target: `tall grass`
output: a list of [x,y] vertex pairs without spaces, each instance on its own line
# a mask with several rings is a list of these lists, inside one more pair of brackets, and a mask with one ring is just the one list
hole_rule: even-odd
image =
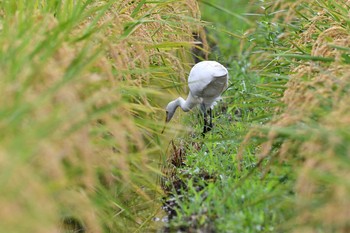
[[[264,69],[273,75],[286,75],[290,77],[282,98],[284,106],[277,109],[273,118],[270,123],[249,134],[247,138],[266,141],[261,146],[260,158],[270,160],[275,158],[291,164],[296,173],[296,180],[294,188],[296,195],[295,208],[290,209],[296,212],[296,217],[285,225],[296,232],[349,232],[349,183],[347,182],[349,173],[349,136],[348,131],[349,108],[345,103],[349,97],[349,40],[350,36],[348,14],[350,7],[348,3],[341,1],[331,1],[323,0],[311,2],[305,1],[290,2],[286,1],[264,7],[278,13],[268,22],[271,26],[282,29],[276,38],[276,46],[263,50],[261,58],[270,57],[269,61],[262,58],[265,63]],[[276,67],[282,68],[276,73]]]
[[162,88],[181,81],[185,76],[185,66],[192,61],[190,50],[194,46],[192,33],[201,31],[198,8],[195,1],[119,1],[102,1],[80,0],[74,1],[0,1],[0,94],[0,145],[1,177],[0,202],[2,207],[0,211],[0,229],[5,232],[53,232],[85,230],[89,232],[129,232],[149,227],[150,220],[158,210],[157,194],[159,190],[155,183],[156,165],[163,146],[157,135],[161,127],[158,123],[163,117],[158,106],[164,105],[165,94]]

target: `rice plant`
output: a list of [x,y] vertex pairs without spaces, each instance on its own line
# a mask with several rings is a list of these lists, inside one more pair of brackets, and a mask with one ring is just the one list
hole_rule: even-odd
[[[297,226],[293,230],[302,231],[348,232],[349,228],[349,219],[347,211],[349,207],[348,198],[348,184],[343,182],[349,169],[347,152],[348,136],[345,132],[348,125],[342,120],[348,116],[348,109],[343,103],[349,90],[349,84],[348,75],[349,65],[347,61],[349,42],[349,22],[346,15],[350,6],[346,3],[339,1],[317,1],[312,4],[301,1],[297,3],[288,3],[281,8],[288,9],[289,17],[282,22],[286,24],[295,24],[295,30],[288,30],[290,46],[280,57],[290,62],[290,78],[282,100],[285,105],[267,127],[263,127],[262,131],[268,141],[262,145],[261,157],[266,157],[275,154],[281,159],[290,161],[297,173],[295,189],[297,195],[296,208],[298,216],[294,221]],[[275,152],[271,152],[273,147]]]
[[0,92],[3,97],[0,101],[0,141],[1,179],[0,202],[2,206],[0,213],[0,229],[5,232],[128,232],[153,228],[151,219],[159,210],[159,198],[160,190],[156,183],[158,161],[164,146],[159,137],[159,121],[163,116],[159,108],[166,102],[164,88],[178,82],[185,76],[185,67],[192,62],[191,49],[195,44],[192,34],[200,32],[199,10],[196,1],[94,1],[88,0],[66,1],[12,1],[2,0],[0,4]]

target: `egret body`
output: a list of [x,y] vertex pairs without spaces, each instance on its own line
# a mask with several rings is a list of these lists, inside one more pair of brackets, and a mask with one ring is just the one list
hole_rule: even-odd
[[[166,122],[169,122],[172,118],[177,108],[179,107],[185,112],[187,112],[197,105],[199,105],[202,112],[204,116],[204,125],[203,134],[212,129],[212,107],[215,102],[216,101],[221,98],[221,94],[227,88],[228,84],[228,72],[226,68],[218,62],[214,61],[203,61],[196,64],[191,70],[188,79],[189,93],[187,99],[185,100],[181,97],[174,100],[169,103],[166,108]],[[210,121],[208,124],[207,115],[207,110],[209,110]]]

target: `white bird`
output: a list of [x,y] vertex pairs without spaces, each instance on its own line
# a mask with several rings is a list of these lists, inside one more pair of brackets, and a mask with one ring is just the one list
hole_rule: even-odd
[[[228,85],[228,72],[226,68],[218,62],[214,61],[203,61],[196,64],[191,70],[188,79],[189,93],[187,99],[185,100],[181,97],[178,98],[170,102],[169,103],[166,108],[166,122],[169,122],[172,118],[177,108],[180,107],[185,112],[187,112],[197,105],[200,105],[200,108],[203,113],[204,117],[204,125],[203,134],[211,130],[212,126],[212,107],[215,102],[221,98],[223,91],[227,89]],[[207,117],[207,110],[209,109],[210,121],[208,125]]]

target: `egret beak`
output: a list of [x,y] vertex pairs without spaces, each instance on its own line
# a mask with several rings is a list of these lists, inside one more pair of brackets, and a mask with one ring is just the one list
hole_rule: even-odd
[[165,122],[167,123],[171,120],[172,116],[171,118],[171,114],[168,113],[170,112],[166,111],[166,117]]
[[161,133],[162,135],[164,133],[166,126],[166,125],[169,121],[170,119],[169,118],[169,114],[167,110],[166,113],[165,123]]

